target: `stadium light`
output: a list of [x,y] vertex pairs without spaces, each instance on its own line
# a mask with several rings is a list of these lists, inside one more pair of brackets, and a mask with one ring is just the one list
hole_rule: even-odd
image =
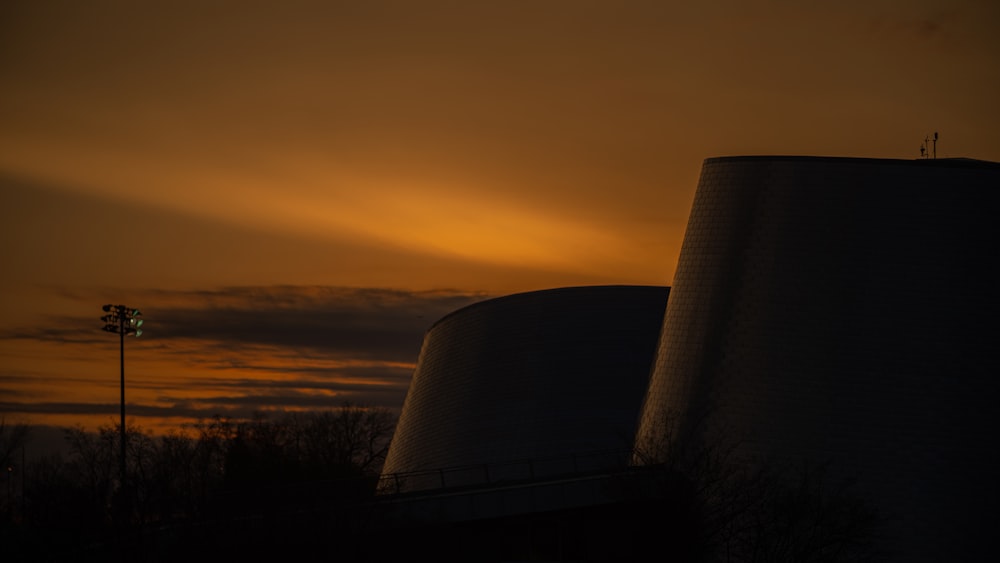
[[105,324],[102,330],[120,335],[120,414],[121,418],[120,431],[120,485],[122,494],[126,494],[126,449],[127,439],[125,421],[125,382],[124,359],[124,336],[129,335],[140,336],[142,332],[141,327],[143,323],[140,310],[121,305],[104,304],[102,310],[107,313],[100,318]]

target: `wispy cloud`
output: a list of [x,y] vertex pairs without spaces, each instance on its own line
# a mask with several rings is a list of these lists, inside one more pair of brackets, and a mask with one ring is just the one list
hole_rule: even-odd
[[[276,286],[272,287],[233,287],[201,291],[180,291],[158,290],[135,292],[133,303],[150,303],[144,308],[144,337],[168,344],[180,340],[197,340],[207,345],[236,346],[262,345],[320,352],[324,357],[373,358],[388,361],[412,361],[420,343],[420,335],[435,320],[453,310],[485,298],[484,294],[444,290],[416,292],[377,288],[355,288]],[[0,331],[0,339],[18,339],[79,344],[90,344],[107,341],[95,314],[91,316],[47,316],[37,325],[16,327]],[[61,296],[87,303],[98,303],[108,298],[96,292],[63,292]]]
[[881,36],[888,34],[900,37],[907,37],[923,41],[936,41],[950,43],[956,39],[955,32],[957,25],[966,14],[958,9],[953,8],[945,10],[927,11],[923,13],[917,12],[874,16],[870,21],[870,28],[872,32]]
[[[129,346],[129,415],[174,421],[220,415],[243,416],[258,410],[294,410],[330,407],[347,401],[395,409],[401,406],[425,331],[439,318],[452,311],[487,297],[483,294],[449,290],[430,291],[306,286],[260,286],[178,291],[150,290],[129,293],[128,304],[143,305],[144,335]],[[97,313],[86,316],[70,314],[39,319],[36,324],[18,326],[0,331],[0,343],[11,357],[24,359],[0,371],[0,387],[6,391],[0,410],[36,416],[63,415],[99,416],[117,414],[120,405],[106,400],[117,379],[107,377],[108,357],[117,340],[102,332]],[[60,291],[60,298],[92,308],[107,299],[98,290]],[[72,372],[45,363],[46,349],[77,360]],[[91,402],[80,397],[105,397]]]
[[419,293],[385,289],[301,287],[278,287],[230,288],[213,291],[150,295],[149,303],[158,303],[162,297],[168,303],[164,308],[150,309],[148,330],[151,337],[164,340],[195,339],[227,346],[263,345],[320,354],[324,357],[336,357],[390,361],[414,361],[423,331],[439,316],[484,297],[467,293],[440,291]]

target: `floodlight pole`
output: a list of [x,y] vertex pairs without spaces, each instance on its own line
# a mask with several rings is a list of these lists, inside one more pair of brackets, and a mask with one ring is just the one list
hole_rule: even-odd
[[100,318],[106,323],[102,330],[119,334],[120,338],[120,477],[121,495],[127,494],[126,488],[127,480],[127,465],[126,461],[127,447],[127,440],[125,406],[125,380],[124,357],[124,338],[128,333],[138,336],[143,332],[140,328],[143,322],[139,318],[142,314],[137,310],[120,304],[116,305],[107,304],[101,308],[108,314]]
[[126,446],[127,436],[126,432],[125,403],[125,380],[124,357],[124,337],[126,332],[125,322],[124,307],[119,306],[119,315],[120,355],[120,465],[120,472],[121,488],[124,494],[126,490]]

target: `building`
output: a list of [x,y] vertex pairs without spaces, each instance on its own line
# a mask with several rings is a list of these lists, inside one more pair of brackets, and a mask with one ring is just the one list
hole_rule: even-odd
[[979,560],[996,549],[991,546],[998,502],[997,400],[1000,395],[1000,355],[996,264],[1000,239],[1000,164],[962,159],[895,160],[846,158],[762,156],[706,159],[688,223],[637,437],[638,459],[670,462],[677,451],[731,451],[741,464],[823,472],[832,489],[846,483],[883,518],[885,557],[905,561]]
[[473,304],[441,318],[427,332],[383,471],[383,481],[393,492],[458,487],[582,472],[627,463],[670,288],[646,286],[592,286],[561,288],[510,295]]

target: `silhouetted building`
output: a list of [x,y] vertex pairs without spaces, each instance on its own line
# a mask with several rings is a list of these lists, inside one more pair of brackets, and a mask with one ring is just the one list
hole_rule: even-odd
[[383,483],[396,492],[530,479],[623,465],[627,463],[670,288],[646,286],[594,286],[562,288],[517,294],[476,303],[443,317],[428,330],[383,470]]
[[705,161],[684,239],[637,438],[638,449],[653,455],[667,443],[732,450],[739,460],[784,467],[825,466],[830,482],[854,478],[857,492],[884,516],[890,557],[908,561],[979,560],[992,546],[998,503],[997,399],[1000,395],[997,256],[1000,237],[1000,164],[962,159],[902,160],[776,156],[713,158]]

